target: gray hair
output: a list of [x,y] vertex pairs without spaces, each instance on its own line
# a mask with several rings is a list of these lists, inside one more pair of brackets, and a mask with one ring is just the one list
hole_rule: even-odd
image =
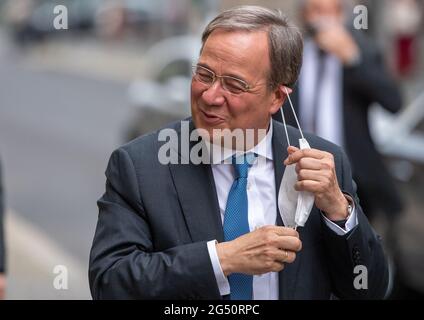
[[269,75],[268,75],[270,87],[274,89],[279,85],[283,84],[290,87],[293,87],[298,77],[302,63],[303,45],[303,41],[301,32],[296,26],[292,25],[286,16],[280,11],[257,6],[241,6],[224,11],[220,14],[207,25],[202,35],[202,50],[206,41],[213,31],[220,29],[231,31],[243,30],[246,31],[266,31],[268,34],[269,48],[269,56],[271,68]]

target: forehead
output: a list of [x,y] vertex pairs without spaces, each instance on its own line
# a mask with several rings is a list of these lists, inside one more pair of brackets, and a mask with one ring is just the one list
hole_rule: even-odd
[[268,36],[266,31],[228,31],[219,29],[212,32],[205,43],[200,57],[198,62],[206,64],[217,72],[228,72],[235,71],[246,76],[253,76],[259,74],[267,73],[270,65],[269,60],[269,51]]

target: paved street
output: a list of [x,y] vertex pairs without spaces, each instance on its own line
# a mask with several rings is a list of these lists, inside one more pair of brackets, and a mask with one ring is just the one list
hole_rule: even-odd
[[[128,84],[44,70],[38,65],[33,65],[19,53],[4,47],[0,54],[0,153],[3,161],[7,194],[7,204],[19,218],[35,228],[58,248],[57,252],[63,252],[70,257],[86,272],[89,250],[94,231],[97,212],[95,200],[99,198],[104,189],[104,172],[110,152],[122,142],[122,133],[130,115],[126,92]],[[40,293],[21,291],[13,285],[13,276],[17,269],[11,268],[9,284],[9,298],[33,298],[46,296]],[[37,281],[37,274],[43,279],[53,278],[51,269],[32,272],[26,285],[30,286],[32,281]],[[19,257],[19,253],[15,251],[15,243],[8,243],[9,248],[10,264],[16,264],[15,258]],[[19,270],[32,262],[20,257]],[[89,297],[85,287],[84,297]],[[63,264],[60,260],[55,264]],[[70,292],[69,297],[75,296]],[[14,235],[7,238],[12,239]]]

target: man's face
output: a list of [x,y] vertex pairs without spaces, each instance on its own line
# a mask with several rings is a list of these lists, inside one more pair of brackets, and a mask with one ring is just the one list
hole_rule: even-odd
[[306,24],[319,27],[320,24],[333,23],[335,22],[340,23],[343,19],[343,12],[340,0],[308,0],[305,5],[303,12],[303,18]]
[[204,45],[198,64],[211,70],[219,76],[231,76],[242,80],[252,87],[250,91],[234,94],[225,90],[218,79],[211,85],[204,84],[193,77],[191,85],[191,111],[196,128],[208,130],[209,137],[213,137],[213,129],[228,129],[233,130],[237,128],[246,129],[267,129],[270,121],[270,116],[278,110],[283,100],[279,90],[271,91],[268,86],[267,76],[270,68],[268,41],[267,33],[261,31],[255,32],[214,30]]

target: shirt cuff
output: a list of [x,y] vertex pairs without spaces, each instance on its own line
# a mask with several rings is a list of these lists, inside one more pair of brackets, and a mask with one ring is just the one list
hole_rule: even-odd
[[227,278],[224,274],[221,267],[217,253],[216,249],[216,245],[217,241],[216,240],[212,240],[207,242],[207,246],[210,258],[214,272],[216,280],[219,290],[221,296],[227,295],[230,294],[230,287],[229,282]]
[[329,219],[323,214],[322,215],[327,226],[338,235],[342,236],[346,234],[352,230],[353,228],[357,226],[358,222],[356,210],[354,203],[353,202],[353,206],[351,210],[351,213],[348,218],[345,225],[345,228],[342,228],[335,223],[333,222]]

